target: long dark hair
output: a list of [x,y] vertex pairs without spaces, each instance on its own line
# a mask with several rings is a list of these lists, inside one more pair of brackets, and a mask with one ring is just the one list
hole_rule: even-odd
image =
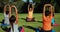
[[[16,20],[16,17],[13,15],[12,15],[9,20],[12,28],[13,28],[13,24]],[[14,32],[14,29],[13,30]]]

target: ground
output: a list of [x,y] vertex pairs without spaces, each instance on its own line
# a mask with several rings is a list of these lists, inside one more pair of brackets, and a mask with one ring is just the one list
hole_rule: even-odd
[[[25,20],[28,15],[26,14],[18,14],[19,18],[18,17],[19,21],[18,19],[19,22],[18,25],[21,26],[23,26],[25,31],[26,32],[35,32],[35,30],[33,30],[39,26],[42,27],[42,14],[40,13],[34,13],[34,15],[33,15],[35,18],[36,22],[26,22]],[[60,21],[59,23],[60,19],[60,13],[55,13],[55,23],[60,24]],[[54,27],[54,28],[56,32],[60,32],[60,26],[58,26]],[[3,18],[4,18],[2,13],[0,13],[0,22],[1,22]],[[0,32],[4,32],[1,28],[0,26]]]

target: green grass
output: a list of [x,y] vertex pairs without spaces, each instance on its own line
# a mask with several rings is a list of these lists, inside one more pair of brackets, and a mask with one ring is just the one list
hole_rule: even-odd
[[[34,15],[33,15],[35,18],[36,22],[27,22],[23,19],[26,19],[27,15],[28,14],[21,14],[17,15],[19,16],[19,21],[18,19],[19,23],[19,24],[17,25],[22,26],[24,25],[24,28],[25,32],[36,32],[32,29],[27,28],[29,27],[25,27],[26,26],[30,26],[34,28],[38,28],[36,27],[41,26],[42,28],[42,23],[38,22],[41,21],[42,21],[42,14],[38,13],[34,13]],[[60,24],[60,13],[56,13],[55,16],[55,22],[59,24]],[[54,28],[56,32],[60,32],[60,26],[56,26],[58,27],[54,27]],[[0,22],[1,22],[3,18],[4,18],[2,13],[0,13]],[[0,26],[0,32],[4,32],[1,28]]]

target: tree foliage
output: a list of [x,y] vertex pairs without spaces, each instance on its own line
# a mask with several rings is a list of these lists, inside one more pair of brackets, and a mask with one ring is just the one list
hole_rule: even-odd
[[[60,11],[60,0],[33,0],[33,4],[34,2],[35,4],[34,8],[35,6],[34,11],[34,12],[38,12],[39,13],[43,11],[44,4],[48,4],[46,3],[52,4],[55,8],[55,12],[60,12],[59,9]],[[27,12],[28,2],[28,0],[26,3],[21,0],[11,0],[13,2],[9,2],[11,1],[9,0],[0,0],[0,12],[3,12],[4,4],[5,6],[8,2],[10,5],[15,4],[20,14],[22,12]]]

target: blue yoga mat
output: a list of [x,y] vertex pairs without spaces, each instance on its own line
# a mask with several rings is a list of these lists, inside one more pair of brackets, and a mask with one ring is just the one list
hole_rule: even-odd
[[39,28],[36,28],[36,32],[40,32]]
[[52,28],[52,32],[55,32],[54,28],[53,30]]
[[10,26],[7,24],[0,24],[0,26]]

